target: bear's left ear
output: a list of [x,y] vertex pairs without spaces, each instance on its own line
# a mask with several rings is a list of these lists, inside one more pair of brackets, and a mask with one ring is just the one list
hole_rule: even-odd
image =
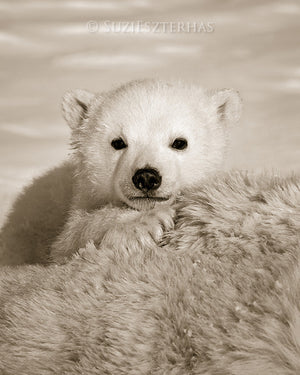
[[64,117],[71,129],[75,129],[79,127],[84,119],[86,118],[90,102],[91,102],[95,95],[85,90],[79,89],[75,90],[66,92],[63,97],[62,104],[62,109]]
[[224,122],[229,125],[233,125],[240,119],[242,110],[242,101],[239,93],[232,89],[222,89],[213,94],[212,98],[214,105],[217,109],[217,111],[220,121]]

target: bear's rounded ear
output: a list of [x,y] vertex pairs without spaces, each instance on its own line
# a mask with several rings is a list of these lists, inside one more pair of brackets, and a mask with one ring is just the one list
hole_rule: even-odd
[[83,120],[86,118],[89,105],[94,96],[95,95],[85,90],[79,89],[66,92],[63,97],[62,104],[62,109],[63,115],[66,121],[71,129],[75,129],[79,127]]
[[213,102],[217,109],[217,113],[219,117],[220,121],[224,122],[229,125],[234,125],[240,119],[242,110],[242,102],[239,92],[232,89],[222,89],[214,93],[212,97]]

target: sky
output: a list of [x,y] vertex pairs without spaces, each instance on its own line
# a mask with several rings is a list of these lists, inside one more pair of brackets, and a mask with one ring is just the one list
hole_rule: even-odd
[[11,0],[1,0],[0,8],[0,224],[17,193],[36,176],[66,159],[70,153],[69,140],[69,130],[61,115],[61,98],[66,90],[77,88],[84,88],[94,92],[105,91],[132,79],[153,77],[168,79],[180,79],[208,88],[233,88],[239,91],[243,99],[243,114],[240,125],[233,131],[231,149],[226,167],[256,171],[271,170],[283,174],[300,171],[300,129],[299,116],[300,94],[300,1],[253,0],[186,0],[119,0],[105,1],[45,0],[41,1]]

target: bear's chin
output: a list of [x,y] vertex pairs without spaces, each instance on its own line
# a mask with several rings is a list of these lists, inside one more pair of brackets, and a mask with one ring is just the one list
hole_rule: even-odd
[[130,207],[136,210],[141,211],[145,211],[159,207],[169,205],[174,201],[171,197],[150,197],[144,196],[146,197],[139,197],[125,198],[123,201]]

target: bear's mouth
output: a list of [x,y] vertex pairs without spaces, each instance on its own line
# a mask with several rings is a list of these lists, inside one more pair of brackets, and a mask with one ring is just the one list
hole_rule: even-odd
[[169,196],[165,197],[161,197],[145,196],[131,196],[133,197],[128,197],[129,200],[134,201],[146,200],[151,201],[165,201],[169,200],[170,197]]

